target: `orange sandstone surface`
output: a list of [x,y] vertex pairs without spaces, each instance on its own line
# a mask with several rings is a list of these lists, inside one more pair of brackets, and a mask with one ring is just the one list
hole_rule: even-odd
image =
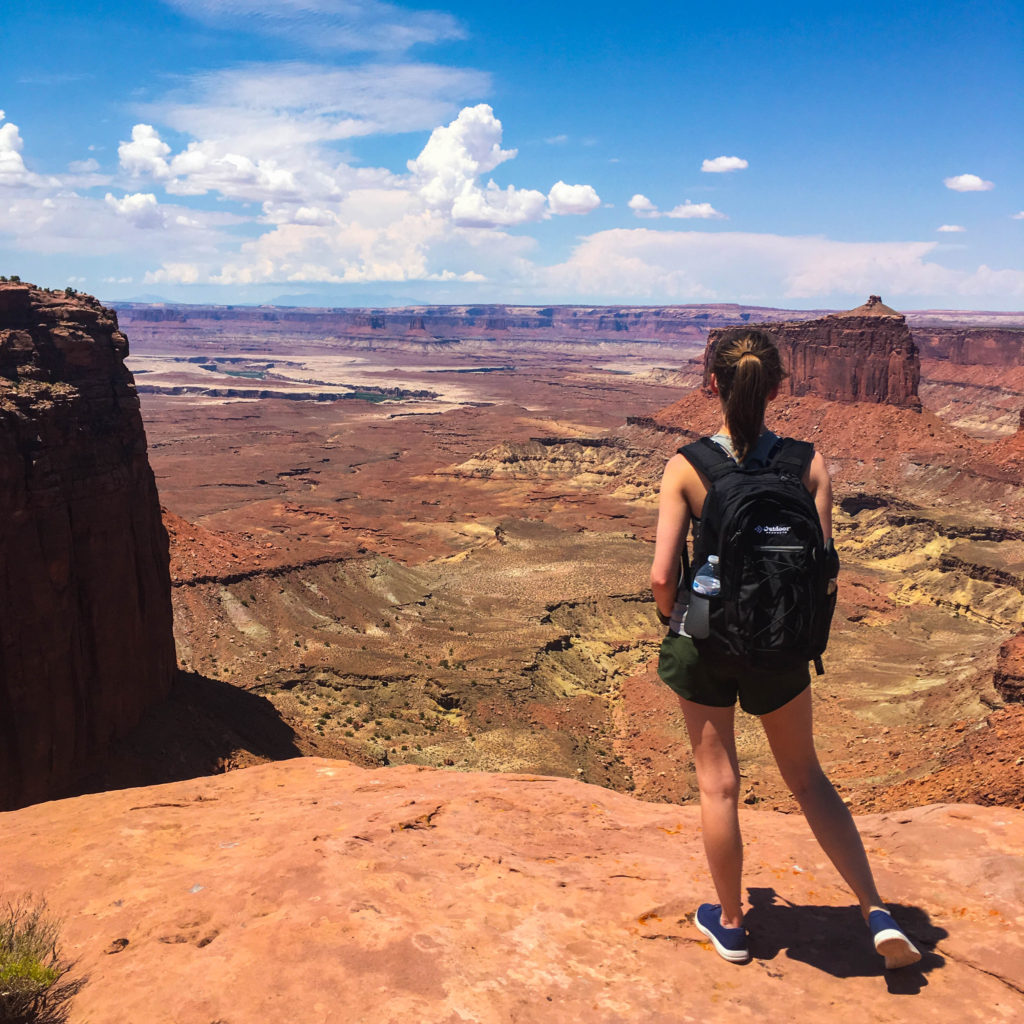
[[302,758],[201,779],[42,804],[1,815],[5,896],[45,889],[53,910],[65,916],[64,949],[89,981],[75,1001],[71,1022],[167,1024],[420,1021],[429,1024],[585,1021],[599,1024],[734,1019],[834,1020],[841,1004],[876,1022],[1014,1021],[1024,1016],[1024,813],[1004,808],[940,805],[858,818],[881,885],[897,917],[925,954],[920,966],[885,975],[856,911],[799,816],[743,812],[753,961],[744,967],[724,963],[687,920],[696,904],[710,896],[696,808],[643,802],[596,786],[536,775],[462,773],[408,766],[366,771],[343,761]]

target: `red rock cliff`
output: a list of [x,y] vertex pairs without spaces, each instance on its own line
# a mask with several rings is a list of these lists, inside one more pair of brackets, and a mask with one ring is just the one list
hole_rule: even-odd
[[144,709],[167,694],[176,667],[171,615],[168,548],[133,381],[123,362],[128,347],[114,314],[93,299],[0,282],[0,786],[0,808],[29,803],[59,793],[90,758],[136,723]]
[[[834,401],[877,403],[919,409],[921,405],[918,393],[920,366],[918,350],[903,316],[882,303],[878,296],[871,296],[864,305],[848,312],[832,314],[819,319],[754,325],[770,331],[777,340],[790,375],[783,386],[785,392],[794,396],[813,395]],[[706,359],[720,334],[720,330],[711,330]],[[705,381],[707,385],[710,369],[705,365]]]

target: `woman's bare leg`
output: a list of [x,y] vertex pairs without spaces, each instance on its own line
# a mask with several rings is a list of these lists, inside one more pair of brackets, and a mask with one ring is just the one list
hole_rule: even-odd
[[813,742],[811,692],[809,687],[783,707],[760,717],[774,756],[784,780],[799,804],[817,841],[856,896],[866,920],[871,908],[885,908],[876,887],[862,841],[850,812],[821,768]]
[[722,910],[721,921],[725,927],[742,927],[742,903],[741,882],[743,857],[742,842],[737,811],[740,780],[734,734],[734,708],[709,707],[680,698],[693,753],[700,795],[703,839],[707,859]]

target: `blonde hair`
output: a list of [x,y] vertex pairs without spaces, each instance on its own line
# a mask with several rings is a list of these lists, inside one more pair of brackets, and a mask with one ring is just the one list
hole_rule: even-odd
[[765,410],[769,394],[778,387],[786,376],[774,338],[766,331],[755,328],[737,328],[724,331],[716,341],[711,359],[711,371],[715,376],[737,459],[742,461],[755,445],[763,427]]

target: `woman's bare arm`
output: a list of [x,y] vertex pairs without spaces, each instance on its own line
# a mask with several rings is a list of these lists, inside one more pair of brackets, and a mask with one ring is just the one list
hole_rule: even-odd
[[812,495],[819,517],[825,541],[832,537],[832,490],[831,481],[825,460],[820,452],[816,452],[804,478],[805,485]]
[[690,510],[684,495],[684,488],[688,475],[693,471],[689,462],[677,453],[667,462],[661,485],[655,553],[651,570],[651,586],[658,609],[665,617],[670,615],[675,602],[679,579],[680,556],[686,540],[690,519]]

